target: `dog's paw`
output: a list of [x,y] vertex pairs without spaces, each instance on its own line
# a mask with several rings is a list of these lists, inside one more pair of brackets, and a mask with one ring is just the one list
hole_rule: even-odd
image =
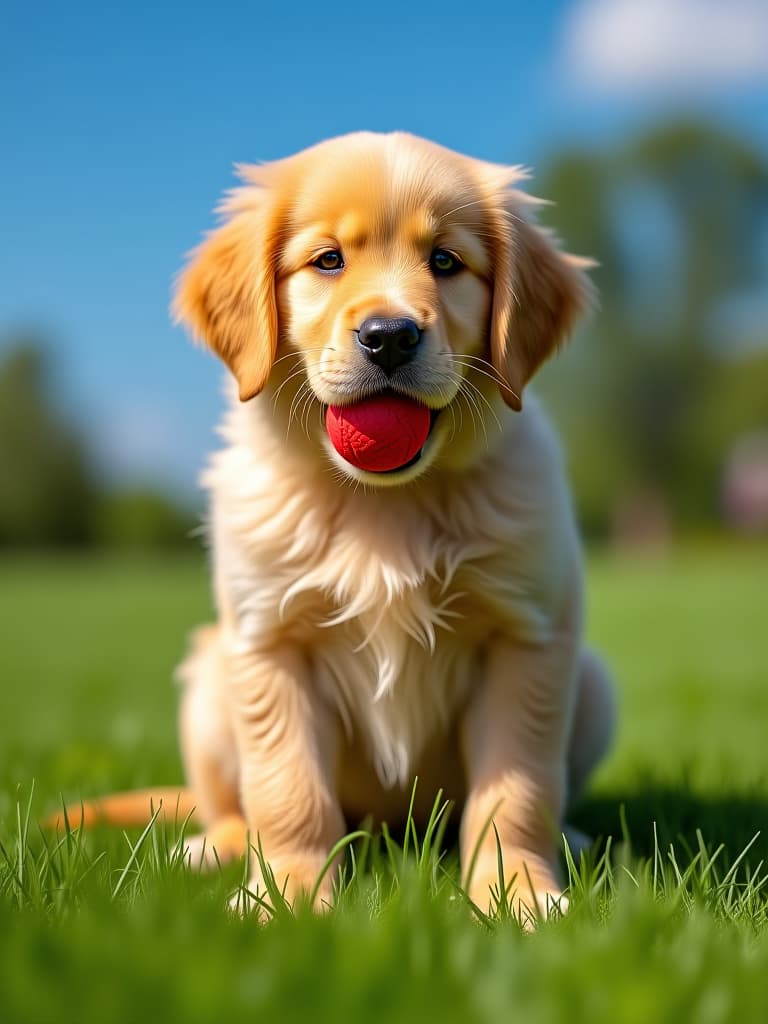
[[468,893],[473,903],[483,912],[495,916],[501,911],[511,914],[525,931],[533,931],[541,921],[554,920],[564,915],[568,910],[569,902],[554,874],[539,858],[532,856],[525,860],[505,860],[503,883],[499,876],[498,862],[478,865],[470,881]]
[[317,857],[297,858],[288,859],[282,858],[258,864],[252,873],[247,887],[241,887],[229,900],[229,909],[239,916],[254,914],[260,920],[266,921],[282,910],[293,910],[303,902],[311,902],[313,911],[321,913],[330,909],[332,898],[332,879],[329,871],[320,879],[325,863]]
[[537,920],[556,920],[567,914],[569,907],[569,899],[562,890],[536,890],[535,895],[536,908],[538,912],[533,923],[534,928]]
[[228,900],[227,908],[234,917],[251,917],[260,923],[267,924],[275,914],[275,909],[272,902],[266,892],[260,889],[257,880],[251,879],[247,886],[240,886]]
[[215,869],[243,856],[247,848],[247,827],[244,819],[238,815],[228,815],[213,823],[211,827],[201,834],[185,838],[183,855],[187,866],[194,870],[204,871]]
[[194,871],[204,872],[214,869],[217,864],[216,856],[205,833],[184,838],[183,849],[183,858],[187,867]]

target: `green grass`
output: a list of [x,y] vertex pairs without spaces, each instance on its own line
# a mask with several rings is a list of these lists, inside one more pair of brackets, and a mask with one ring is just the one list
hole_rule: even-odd
[[380,1020],[685,1022],[762,1021],[768,1013],[768,751],[768,632],[764,547],[686,553],[665,559],[594,558],[589,567],[589,633],[614,666],[622,695],[617,743],[573,820],[604,841],[581,864],[569,864],[571,912],[525,937],[501,907],[492,921],[471,911],[458,888],[453,850],[403,850],[385,836],[353,844],[337,906],[322,918],[281,907],[268,927],[233,917],[223,910],[246,876],[242,864],[205,878],[187,872],[178,853],[184,825],[159,820],[144,835],[105,831],[44,838],[35,822],[64,795],[75,799],[111,789],[182,780],[175,735],[176,694],[169,680],[189,627],[210,615],[205,560],[6,560],[0,573],[0,1019],[11,1022],[197,1020]]

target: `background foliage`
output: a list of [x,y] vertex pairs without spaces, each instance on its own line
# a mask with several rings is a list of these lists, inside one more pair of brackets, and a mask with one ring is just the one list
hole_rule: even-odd
[[[535,190],[555,203],[542,211],[542,221],[555,229],[570,250],[595,257],[599,308],[567,349],[542,372],[540,386],[564,435],[580,520],[589,536],[646,541],[684,530],[720,527],[724,523],[723,478],[734,443],[750,434],[768,435],[768,321],[754,305],[768,274],[768,163],[758,147],[711,124],[674,121],[609,148],[559,153],[535,180]],[[86,437],[74,430],[57,389],[44,338],[6,337],[0,357],[0,544],[82,544],[162,546],[183,541],[195,519],[195,509],[170,488],[140,482],[116,488],[96,462]],[[768,530],[768,496],[753,528]]]

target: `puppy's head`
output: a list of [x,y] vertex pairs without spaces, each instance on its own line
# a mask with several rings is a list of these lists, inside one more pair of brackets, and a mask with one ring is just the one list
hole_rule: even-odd
[[[180,277],[175,300],[175,314],[223,358],[237,380],[242,401],[268,390],[274,397],[276,414],[295,419],[300,408],[302,421],[348,475],[371,484],[398,484],[420,475],[443,452],[447,454],[456,435],[492,408],[493,390],[517,410],[525,383],[568,333],[589,295],[582,269],[589,264],[558,252],[550,237],[529,219],[530,200],[514,188],[520,172],[474,160],[409,135],[359,133],[325,142],[285,160],[240,170],[245,183],[223,203],[224,223],[201,245]],[[307,407],[345,406],[387,392],[408,397],[431,409],[431,429],[419,456],[395,472],[375,473],[355,468],[335,452],[322,428],[322,417],[306,416]]]

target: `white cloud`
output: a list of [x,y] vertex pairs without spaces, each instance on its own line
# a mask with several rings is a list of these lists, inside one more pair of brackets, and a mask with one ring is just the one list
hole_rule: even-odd
[[768,82],[768,0],[577,0],[566,14],[562,43],[562,58],[572,81],[584,89],[603,92],[647,92],[678,87],[685,89],[708,89]]

